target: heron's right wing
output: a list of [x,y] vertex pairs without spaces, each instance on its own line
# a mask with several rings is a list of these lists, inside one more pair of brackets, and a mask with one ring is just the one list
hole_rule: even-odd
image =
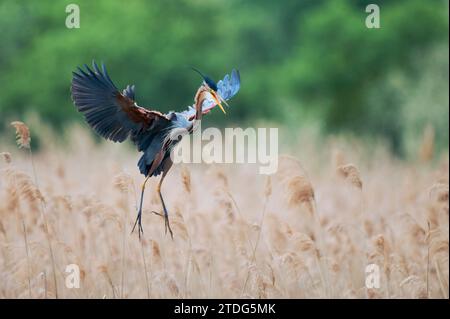
[[140,133],[159,129],[170,124],[170,120],[163,114],[159,112],[146,109],[137,105],[134,100],[135,96],[134,86],[129,86],[121,93],[110,79],[104,65],[102,65],[101,71],[95,62],[93,62],[93,71],[85,64],[85,70],[78,68],[78,72],[73,72],[72,88],[72,98],[76,107],[84,116],[87,122],[98,134],[107,139],[117,142],[123,142],[131,135],[135,143],[138,144],[142,134]]
[[218,89],[218,93],[224,100],[228,100],[230,99],[235,95],[236,95],[240,88],[240,74],[238,70],[234,69],[233,69],[231,73],[231,75],[226,74],[223,80],[220,80],[217,84]]
[[[224,78],[217,83],[217,93],[226,101],[230,99],[237,94],[240,88],[240,75],[239,70],[233,69],[230,75],[226,74]],[[207,113],[216,106],[216,101],[210,96],[204,100],[202,104],[202,109],[203,115]],[[191,119],[195,116],[196,111],[194,106],[188,106],[188,109],[180,113],[186,117],[186,118]]]

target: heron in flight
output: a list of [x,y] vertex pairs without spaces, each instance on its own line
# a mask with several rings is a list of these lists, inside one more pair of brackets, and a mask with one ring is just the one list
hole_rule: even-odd
[[203,80],[194,97],[194,104],[184,111],[180,112],[171,111],[165,114],[139,106],[135,101],[135,85],[128,85],[121,93],[110,78],[103,63],[101,69],[93,60],[92,69],[85,65],[83,69],[79,67],[73,74],[71,89],[72,93],[72,99],[78,111],[82,113],[87,123],[100,135],[106,139],[116,142],[122,142],[129,138],[137,147],[138,151],[143,153],[138,162],[139,170],[145,177],[142,187],[139,208],[132,232],[138,224],[139,239],[143,233],[142,222],[142,209],[145,186],[150,177],[162,175],[156,188],[161,201],[165,223],[165,232],[169,231],[173,239],[173,233],[170,226],[167,209],[161,191],[161,186],[173,163],[170,156],[171,151],[181,139],[181,135],[192,134],[203,115],[209,113],[216,105],[225,113],[222,103],[228,106],[227,101],[238,93],[240,86],[240,73],[234,69],[217,83],[207,76],[195,69],[199,73]]

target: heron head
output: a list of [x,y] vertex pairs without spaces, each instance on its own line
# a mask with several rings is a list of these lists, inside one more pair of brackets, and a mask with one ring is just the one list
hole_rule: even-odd
[[220,108],[225,115],[227,113],[226,112],[221,103],[222,102],[227,105],[226,101],[217,93],[218,89],[217,85],[209,76],[205,75],[201,72],[195,68],[191,68],[195,71],[200,74],[200,75],[203,79],[203,84],[210,94],[215,102]]

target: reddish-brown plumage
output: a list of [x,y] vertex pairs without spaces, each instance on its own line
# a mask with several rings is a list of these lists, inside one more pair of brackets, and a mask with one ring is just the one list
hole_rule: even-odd
[[146,129],[147,128],[150,127],[152,123],[155,119],[161,119],[168,120],[165,115],[157,111],[153,111],[140,107],[135,104],[135,101],[125,96],[118,92],[117,91],[116,98],[122,109],[134,123],[142,123]]
[[187,120],[191,121],[195,118],[199,120],[201,119],[201,115],[206,114],[210,111],[209,110],[205,111],[202,111],[202,105],[204,101],[207,97],[204,95],[209,94],[209,89],[204,85],[202,85],[197,91],[195,97],[194,96],[196,113]]

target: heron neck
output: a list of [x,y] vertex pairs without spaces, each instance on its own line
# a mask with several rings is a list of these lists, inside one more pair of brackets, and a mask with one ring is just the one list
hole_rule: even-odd
[[203,113],[202,106],[205,99],[205,94],[209,91],[206,89],[202,86],[203,87],[200,87],[196,94],[195,99],[195,105],[196,113],[194,119],[195,120],[201,120]]

